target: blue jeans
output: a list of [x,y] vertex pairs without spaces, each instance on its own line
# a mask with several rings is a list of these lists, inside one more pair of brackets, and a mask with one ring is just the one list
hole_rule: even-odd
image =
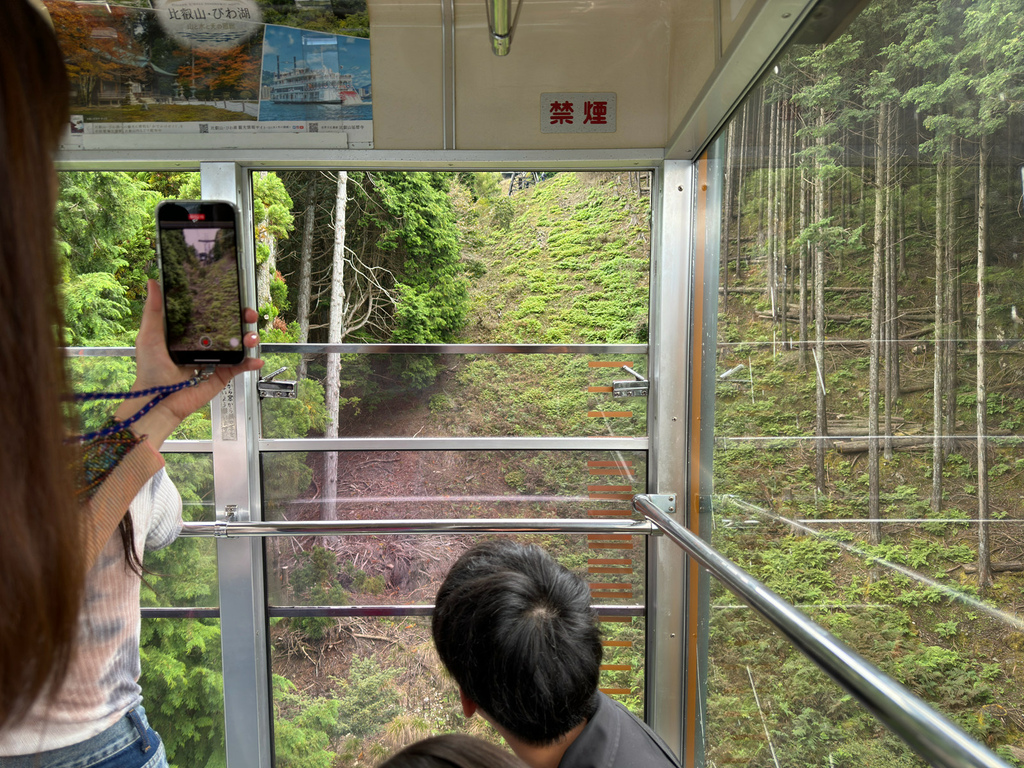
[[83,742],[58,749],[25,756],[0,757],[0,768],[167,768],[165,750],[159,736],[148,724],[144,709],[141,705],[130,711],[115,724],[99,734]]

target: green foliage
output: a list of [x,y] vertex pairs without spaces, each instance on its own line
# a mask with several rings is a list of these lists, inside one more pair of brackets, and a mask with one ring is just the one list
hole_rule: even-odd
[[116,172],[64,172],[59,175],[59,193],[55,216],[57,250],[61,261],[68,341],[72,345],[129,345],[133,343],[152,259],[153,215],[158,195],[152,191],[142,175]]
[[282,768],[332,768],[336,755],[331,749],[332,741],[340,735],[338,725],[340,702],[329,698],[315,698],[297,691],[296,686],[284,676],[274,674],[273,678],[275,711],[274,738],[276,765]]
[[140,640],[140,653],[143,675],[140,681],[143,687],[148,718],[163,740],[170,765],[183,767],[223,765],[224,755],[223,681],[221,673],[220,630],[216,620],[195,620],[147,619],[142,625]]
[[291,212],[292,200],[278,174],[271,172],[261,172],[252,174],[253,196],[255,205],[254,218],[257,242],[264,241],[269,237],[280,239],[288,237],[294,225],[294,218]]
[[359,736],[365,736],[373,733],[400,713],[399,698],[391,682],[404,670],[394,667],[384,670],[376,659],[355,656],[352,660],[348,678],[342,681],[338,713],[338,727],[341,732]]
[[[348,595],[338,582],[338,572],[337,555],[332,551],[320,546],[315,546],[307,550],[300,551],[298,556],[299,564],[293,569],[290,582],[295,601],[301,604],[312,605],[347,605]],[[326,638],[330,629],[336,624],[336,620],[328,617],[314,617],[291,618],[291,626],[311,642],[319,642]]]
[[[362,212],[356,222],[357,229],[375,233],[377,248],[394,255],[389,258],[394,265],[396,299],[392,340],[405,343],[442,343],[454,340],[465,320],[467,284],[459,257],[459,237],[449,194],[450,174],[416,172],[411,173],[350,174],[350,194]],[[362,205],[361,198],[372,200],[372,207]]]
[[347,578],[351,580],[352,585],[357,592],[379,595],[383,593],[386,587],[386,582],[382,575],[369,576],[364,570],[355,568],[351,561],[345,564],[344,572]]
[[495,331],[488,340],[500,342],[603,343],[634,341],[646,332],[648,252],[646,240],[649,209],[646,201],[617,176],[593,179],[583,174],[561,173],[494,205],[491,216],[473,223],[466,240],[479,245],[482,259],[491,266],[475,288],[474,312]]
[[515,208],[511,200],[503,198],[494,202],[492,209],[491,223],[495,229],[506,232],[510,230],[515,217]]
[[829,595],[834,586],[833,578],[825,566],[835,559],[838,552],[834,544],[827,541],[809,537],[801,537],[778,541],[774,547],[761,553],[761,575],[766,585],[789,602],[796,603],[808,603],[819,602]]

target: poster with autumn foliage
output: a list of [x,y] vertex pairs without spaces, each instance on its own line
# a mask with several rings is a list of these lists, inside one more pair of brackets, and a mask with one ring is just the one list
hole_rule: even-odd
[[[109,148],[117,135],[150,136],[147,147],[178,146],[185,134],[207,146],[246,146],[246,140],[257,143],[274,133],[329,133],[344,147],[349,131],[360,138],[353,146],[372,147],[372,92],[370,86],[368,24],[365,0],[347,0],[297,3],[293,0],[128,0],[100,3],[77,0],[45,0],[65,58],[71,81],[72,120],[63,148]],[[281,58],[288,82],[268,80],[267,37],[273,42],[275,63]]]

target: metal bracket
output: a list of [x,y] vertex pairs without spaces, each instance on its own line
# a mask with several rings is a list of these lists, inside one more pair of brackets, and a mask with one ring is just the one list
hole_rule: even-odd
[[613,397],[617,398],[630,397],[648,397],[649,391],[649,381],[630,367],[623,364],[622,369],[634,376],[636,380],[613,381]]
[[226,538],[228,535],[228,523],[237,522],[238,505],[234,504],[225,505],[223,514],[214,522],[214,534],[215,538]]
[[649,501],[665,513],[672,514],[676,513],[676,494],[650,494],[646,496]]
[[274,377],[285,371],[287,367],[282,367],[259,379],[257,387],[259,398],[286,398],[293,399],[297,397],[297,381],[291,380],[283,380],[275,381]]

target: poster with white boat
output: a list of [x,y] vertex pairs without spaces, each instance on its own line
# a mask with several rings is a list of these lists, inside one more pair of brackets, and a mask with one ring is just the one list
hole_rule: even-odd
[[278,122],[304,122],[313,133],[320,124],[348,134],[348,148],[372,148],[372,85],[370,67],[370,43],[369,38],[332,34],[268,24],[264,32],[262,74],[258,120]]

